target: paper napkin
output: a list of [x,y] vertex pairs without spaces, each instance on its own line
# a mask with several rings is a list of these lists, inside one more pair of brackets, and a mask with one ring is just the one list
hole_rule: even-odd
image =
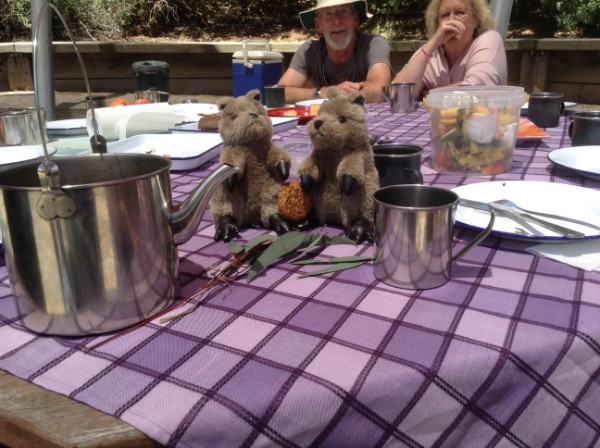
[[579,268],[589,271],[600,271],[600,239],[594,239],[592,240],[586,240],[567,243],[545,243],[529,247],[525,249],[526,251],[543,257],[548,258]]

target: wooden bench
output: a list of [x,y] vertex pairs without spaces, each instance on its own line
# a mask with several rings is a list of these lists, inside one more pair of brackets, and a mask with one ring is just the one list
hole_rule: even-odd
[[[93,91],[134,92],[135,86],[132,65],[136,61],[153,60],[166,61],[169,65],[170,91],[175,94],[189,94],[232,95],[232,61],[233,53],[242,49],[242,42],[218,42],[150,43],[128,42],[79,42],[78,46],[83,58]],[[597,73],[600,66],[600,39],[510,39],[505,42],[509,70],[507,83],[524,87],[528,92],[539,90],[564,92],[566,100],[590,103],[600,103],[600,78]],[[0,44],[0,90],[20,90],[26,83],[32,84],[30,67],[32,47],[30,42]],[[54,58],[55,88],[60,91],[84,91],[85,87],[73,45],[67,42],[54,42]],[[416,40],[390,42],[392,67],[396,73],[423,42]],[[300,42],[273,42],[270,50],[282,53],[284,57],[284,67],[288,65]]]

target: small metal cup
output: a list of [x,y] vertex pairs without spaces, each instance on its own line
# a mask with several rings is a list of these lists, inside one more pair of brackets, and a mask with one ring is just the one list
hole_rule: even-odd
[[160,92],[155,88],[151,88],[146,90],[136,91],[135,94],[136,100],[143,99],[144,99],[151,103],[157,103],[161,101]]
[[375,203],[375,248],[374,275],[378,280],[395,287],[415,290],[436,288],[450,280],[451,264],[480,242],[491,232],[495,217],[493,210],[489,209],[490,219],[488,226],[461,250],[456,255],[452,254],[452,236],[455,210],[459,200],[458,195],[450,190],[436,187],[419,185],[396,185],[379,189],[374,195]]
[[530,94],[527,113],[528,118],[536,125],[543,128],[557,127],[559,124],[560,117],[565,107],[562,93],[544,92],[536,92]]
[[423,177],[420,170],[423,148],[417,145],[389,143],[390,144],[381,144],[373,146],[374,160],[379,175],[380,187],[403,184],[423,184]]
[[415,83],[392,83],[391,85],[383,86],[382,89],[382,93],[385,99],[390,105],[391,111],[394,113],[407,113],[415,110],[416,106],[414,95],[415,91]]
[[41,126],[39,122],[36,108],[32,107],[28,108],[0,113],[0,146],[12,146],[33,145],[42,143],[42,131],[45,139],[46,137],[46,114],[44,109],[40,109],[40,113],[42,120]]

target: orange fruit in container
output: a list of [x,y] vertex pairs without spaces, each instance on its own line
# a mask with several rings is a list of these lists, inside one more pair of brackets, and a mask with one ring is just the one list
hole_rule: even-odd
[[120,97],[110,101],[109,106],[111,107],[124,106],[129,105],[129,101],[124,98],[122,98]]

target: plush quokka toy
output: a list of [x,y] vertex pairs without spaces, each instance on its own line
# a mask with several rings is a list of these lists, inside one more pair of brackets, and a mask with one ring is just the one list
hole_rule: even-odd
[[224,97],[217,100],[217,105],[221,112],[219,131],[224,144],[221,151],[220,162],[238,167],[239,171],[226,180],[213,194],[210,201],[210,210],[216,230],[214,239],[228,241],[237,235],[240,228],[250,225],[259,225],[273,229],[279,234],[289,231],[289,225],[278,213],[277,197],[281,184],[288,178],[291,160],[287,152],[271,143],[272,133],[272,123],[260,101],[260,94],[258,90],[253,90],[239,98]]
[[373,224],[374,202],[372,195],[379,187],[379,177],[374,162],[373,152],[368,139],[368,131],[364,106],[364,97],[359,92],[348,95],[343,94],[335,87],[331,87],[326,91],[330,100],[322,104],[316,117],[307,124],[308,133],[314,149],[298,169],[302,188],[306,192],[311,192],[313,203],[313,222],[318,221],[320,225],[327,223],[344,225],[348,237],[359,243],[365,240],[373,241]]

